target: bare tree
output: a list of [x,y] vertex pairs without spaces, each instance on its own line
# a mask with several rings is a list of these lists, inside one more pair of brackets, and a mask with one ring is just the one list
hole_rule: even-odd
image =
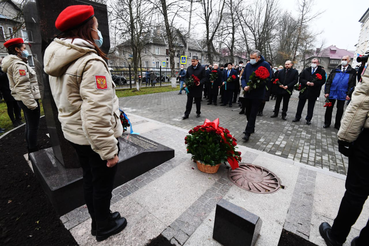
[[201,17],[203,20],[205,24],[206,30],[206,38],[205,36],[207,51],[206,50],[209,63],[212,64],[213,62],[213,55],[215,52],[214,45],[213,47],[213,42],[215,35],[216,35],[221,22],[222,22],[224,8],[225,6],[225,0],[216,1],[210,0],[202,0],[201,3],[203,11],[203,15]]

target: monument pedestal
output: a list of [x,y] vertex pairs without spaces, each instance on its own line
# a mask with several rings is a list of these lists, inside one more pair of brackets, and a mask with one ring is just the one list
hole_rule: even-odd
[[[53,154],[52,148],[48,148],[30,154],[30,158],[35,174],[38,177],[45,192],[59,215],[62,215],[84,204],[85,204],[83,193],[83,179],[82,168],[64,168],[56,159]],[[125,135],[119,139],[120,148],[118,168],[116,176],[114,187],[119,186],[131,180],[174,157],[174,150],[170,148],[138,135]]]

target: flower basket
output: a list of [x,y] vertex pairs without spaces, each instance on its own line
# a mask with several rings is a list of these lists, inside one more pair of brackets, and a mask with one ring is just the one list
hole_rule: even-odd
[[[206,119],[203,125],[200,125],[195,127],[189,131],[189,135],[185,136],[185,143],[187,146],[187,153],[192,154],[192,160],[197,161],[201,163],[206,163],[206,166],[218,166],[222,163],[227,161],[230,165],[232,169],[238,168],[238,162],[241,161],[241,152],[236,151],[237,140],[230,134],[229,130],[219,126],[219,118],[211,122],[207,119]],[[197,164],[200,170],[204,169],[206,167],[199,167],[201,165]]]
[[209,174],[215,173],[217,172],[221,164],[220,163],[214,166],[207,164],[205,164],[199,161],[196,161],[198,169],[202,172],[207,173],[211,173]]

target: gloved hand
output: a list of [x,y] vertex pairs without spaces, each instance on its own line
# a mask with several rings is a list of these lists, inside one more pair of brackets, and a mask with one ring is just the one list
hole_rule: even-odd
[[344,155],[348,157],[351,155],[352,151],[350,148],[352,144],[353,143],[345,142],[347,141],[338,140],[339,148],[339,152]]

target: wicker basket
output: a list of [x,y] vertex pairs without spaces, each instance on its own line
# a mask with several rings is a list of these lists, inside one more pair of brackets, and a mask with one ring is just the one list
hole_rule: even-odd
[[199,162],[200,161],[196,161],[198,169],[202,172],[207,173],[216,173],[218,170],[221,164],[216,164],[218,165],[213,166]]

